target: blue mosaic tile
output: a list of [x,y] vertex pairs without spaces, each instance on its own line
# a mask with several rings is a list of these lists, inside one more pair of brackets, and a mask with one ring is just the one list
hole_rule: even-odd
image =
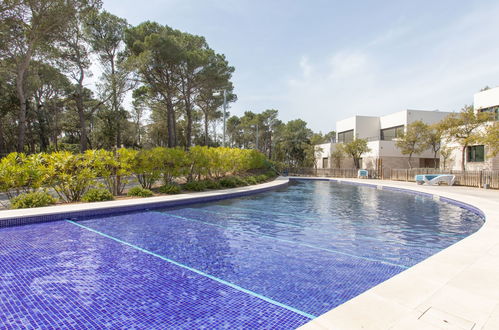
[[53,221],[62,215],[43,217],[48,222],[0,229],[0,328],[259,328],[295,328],[307,322],[312,316],[328,311],[479,229],[484,220],[477,209],[455,201],[444,199],[435,202],[430,194],[409,194],[401,190],[373,189],[373,185],[355,185],[308,180],[291,182],[289,186],[258,194],[243,192],[228,196],[197,199],[198,205],[189,201],[148,205],[149,210],[139,210],[135,207],[71,213],[72,221]]
[[54,222],[42,224],[7,228],[0,230],[0,327],[27,328],[61,327],[76,328],[203,328],[295,328],[307,322],[308,318],[164,261],[158,258],[66,222]]

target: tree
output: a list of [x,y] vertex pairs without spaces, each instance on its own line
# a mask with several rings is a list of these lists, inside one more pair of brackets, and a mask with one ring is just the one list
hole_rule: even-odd
[[[233,93],[233,86],[230,80],[235,68],[229,65],[224,55],[216,54],[212,54],[209,58],[206,66],[200,73],[198,80],[198,85],[199,89],[196,97],[194,101],[203,113],[204,127],[204,145],[208,145],[209,142],[208,129],[210,121],[216,120],[222,117],[223,113],[219,110],[223,103],[223,94],[221,91],[225,90],[227,103],[235,102],[237,100],[237,96]],[[214,95],[217,91],[219,95]]]
[[356,139],[348,143],[342,144],[339,147],[342,152],[348,155],[353,158],[355,168],[358,169],[360,168],[360,160],[363,154],[371,151],[367,144],[367,139]]
[[17,96],[19,101],[18,116],[18,135],[17,148],[20,153],[24,150],[26,131],[26,118],[27,106],[26,81],[31,61],[35,56],[52,49],[55,41],[60,40],[69,23],[74,19],[78,8],[84,1],[50,0],[5,0],[0,15],[0,20],[2,24],[2,37],[3,50],[6,58],[12,60],[15,75]]
[[341,168],[341,162],[344,157],[345,156],[343,151],[342,148],[336,148],[333,152],[332,150],[331,156],[332,164],[334,164],[335,168]]
[[484,134],[483,134],[481,138],[481,142],[485,144],[487,146],[488,150],[488,154],[491,158],[499,154],[499,122],[495,120],[495,122],[487,127]]
[[93,115],[100,105],[99,104],[88,111],[85,106],[85,99],[88,94],[84,85],[85,77],[90,74],[89,70],[91,63],[90,58],[91,50],[88,42],[88,38],[84,31],[84,25],[89,16],[94,14],[101,4],[97,2],[85,2],[79,8],[73,19],[69,23],[67,28],[58,44],[57,54],[59,66],[65,71],[74,82],[74,89],[72,96],[78,116],[79,126],[80,151],[83,152],[88,149],[88,141],[87,112]]
[[327,143],[332,142],[336,140],[336,133],[335,131],[331,131],[325,134],[324,135],[324,143]]
[[449,141],[458,143],[461,147],[461,167],[462,171],[466,170],[465,156],[467,147],[480,141],[480,134],[479,129],[483,124],[492,119],[492,113],[482,112],[475,112],[473,106],[465,105],[459,113],[454,113],[445,118],[442,122],[441,126],[445,136]]
[[408,164],[409,168],[412,168],[411,159],[414,154],[419,154],[427,149],[428,125],[420,121],[415,121],[407,126],[406,131],[397,139],[395,144],[397,148],[399,148],[402,154],[409,155],[408,160]]
[[425,133],[424,140],[425,138],[424,144],[425,144],[430,147],[434,155],[434,167],[436,170],[437,166],[437,154],[441,148],[442,130],[441,126],[438,122],[437,124],[431,125],[430,125]]
[[445,170],[447,166],[447,162],[450,158],[452,154],[453,150],[453,148],[447,146],[443,146],[440,151],[440,155],[442,159],[442,168]]
[[275,159],[284,162],[291,167],[297,167],[306,165],[306,157],[307,155],[306,150],[310,147],[310,142],[313,132],[307,127],[307,123],[300,119],[290,121],[286,124],[278,127],[276,132],[277,137]]
[[311,137],[309,146],[306,149],[306,164],[304,165],[313,165],[314,169],[317,170],[318,160],[323,151],[324,151],[322,147],[318,146],[323,142],[323,138],[322,134],[318,133],[314,133]]
[[128,26],[126,20],[111,14],[106,11],[98,12],[92,12],[84,22],[85,33],[93,51],[97,54],[104,71],[101,79],[103,83],[101,87],[103,98],[110,101],[111,114],[114,118],[115,128],[112,134],[117,148],[121,147],[122,139],[123,121],[126,120],[126,112],[121,110],[121,105],[126,92],[132,88],[129,78],[130,72],[128,68],[123,62],[120,52],[123,48],[124,33]]
[[178,80],[177,71],[181,58],[182,50],[175,35],[175,31],[171,28],[167,26],[162,26],[157,23],[151,22],[146,22],[125,31],[125,42],[127,47],[128,61],[138,72],[143,83],[149,87],[166,108],[166,124],[168,137],[167,142],[168,147],[175,147],[177,144],[175,110],[175,104],[178,100]]

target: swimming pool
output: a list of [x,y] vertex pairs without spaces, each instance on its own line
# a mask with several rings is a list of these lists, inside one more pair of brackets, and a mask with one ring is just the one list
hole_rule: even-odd
[[33,327],[50,325],[54,326],[163,328],[167,326],[189,328],[207,327],[212,328],[234,327],[295,328],[382,282],[478,230],[483,223],[481,217],[469,210],[420,195],[324,181],[300,181],[278,190],[245,197],[175,208],[158,209],[96,218],[52,222],[0,229],[0,325]]

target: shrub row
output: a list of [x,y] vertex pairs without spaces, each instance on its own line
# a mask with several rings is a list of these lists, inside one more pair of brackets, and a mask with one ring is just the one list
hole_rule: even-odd
[[[171,194],[180,192],[180,187],[174,184],[175,178],[184,177],[188,180],[182,189],[200,191],[206,189],[216,189],[225,186],[220,179],[227,175],[240,175],[252,170],[261,169],[268,166],[265,156],[257,151],[219,147],[215,148],[196,146],[187,151],[177,148],[165,148],[159,147],[147,150],[120,149],[115,151],[97,150],[89,150],[81,154],[76,154],[65,151],[27,155],[20,153],[12,153],[0,160],[0,191],[6,192],[10,199],[23,193],[22,198],[29,200],[35,197],[37,205],[41,195],[44,195],[45,205],[53,203],[48,193],[38,191],[42,189],[51,188],[63,202],[111,200],[113,196],[122,194],[125,187],[135,175],[143,190],[134,195],[134,188],[130,189],[133,196],[146,196],[157,181],[164,183],[158,192]],[[92,189],[98,181],[107,188]],[[23,195],[35,192],[39,195]]]

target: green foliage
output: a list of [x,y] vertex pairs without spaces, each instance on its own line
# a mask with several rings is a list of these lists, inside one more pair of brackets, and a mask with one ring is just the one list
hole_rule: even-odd
[[[67,151],[54,152],[49,154],[35,154],[27,156],[21,153],[12,153],[0,160],[0,189],[11,196],[24,192],[28,192],[36,190],[43,186],[52,187],[62,200],[66,202],[72,202],[79,201],[87,191],[96,183],[97,179],[106,186],[112,196],[121,194],[131,175],[135,175],[144,189],[150,189],[161,178],[164,186],[171,186],[175,179],[186,176],[189,182],[199,181],[211,177],[216,179],[229,175],[233,175],[228,186],[238,186],[255,183],[256,178],[250,177],[248,184],[244,179],[233,176],[238,174],[243,175],[247,172],[268,168],[269,164],[263,154],[255,150],[245,150],[233,148],[212,148],[201,146],[196,146],[187,151],[176,148],[167,148],[159,147],[148,150],[137,151],[130,149],[122,148],[115,151],[97,150],[87,150],[84,154],[79,153],[75,154]],[[196,183],[186,188],[192,190],[203,189],[216,189],[223,186],[215,180]]]
[[175,178],[185,175],[187,172],[187,156],[185,151],[179,148],[164,148],[158,147],[151,150],[156,154],[157,160],[160,164],[162,174],[162,180],[165,185],[171,184]]
[[233,188],[241,186],[247,186],[248,184],[245,180],[237,176],[233,176],[231,177],[227,177],[223,178],[219,181],[221,186],[224,188]]
[[55,204],[57,200],[55,198],[45,191],[35,191],[37,192],[23,193],[11,199],[10,198],[11,208],[13,209],[28,208],[41,207]]
[[399,148],[401,153],[405,155],[409,155],[408,160],[408,164],[409,168],[412,168],[411,159],[413,155],[417,155],[421,153],[429,147],[429,143],[428,142],[430,133],[430,129],[428,125],[419,120],[413,122],[407,126],[406,131],[402,133],[400,137],[396,140],[395,144],[397,148]]
[[487,148],[489,157],[493,157],[496,156],[499,152],[499,121],[497,121],[487,127],[483,135],[482,134],[481,142],[485,144]]
[[246,176],[248,177],[244,177],[244,181],[249,185],[253,185],[258,183],[258,181],[256,177],[254,176]]
[[256,176],[256,179],[258,183],[262,183],[267,181],[270,178],[267,175],[263,174]]
[[183,189],[189,191],[203,191],[207,189],[206,184],[202,181],[192,181],[188,182],[183,185],[182,186]]
[[13,193],[18,195],[20,191],[26,192],[30,192],[39,188],[43,183],[47,172],[46,169],[46,154],[35,154],[27,156],[22,153],[18,153],[14,152],[1,159],[0,164],[0,190],[6,192],[9,197],[12,197]]
[[354,164],[357,169],[360,168],[360,161],[361,155],[370,151],[370,149],[367,144],[367,140],[365,139],[356,139],[352,141],[351,142],[339,145],[339,147],[342,151],[348,155],[353,158]]
[[451,114],[442,121],[440,125],[444,137],[449,141],[457,142],[461,147],[461,168],[464,172],[466,168],[465,155],[467,146],[480,142],[481,136],[479,129],[482,125],[492,119],[494,114],[486,112],[475,112],[472,106],[465,105],[460,112]]
[[221,187],[226,188],[233,188],[238,186],[236,180],[232,177],[225,177],[227,178],[223,178],[219,181],[221,186]]
[[165,194],[177,194],[181,193],[181,189],[179,185],[173,184],[167,184],[169,185],[164,185],[158,188],[158,192]]
[[159,153],[155,152],[158,148],[148,150],[142,150],[137,153],[135,157],[133,162],[132,169],[142,187],[145,189],[151,189],[153,184],[161,177],[163,171],[160,158]]
[[217,180],[205,180],[203,181],[207,189],[221,189],[222,187],[219,181]]
[[90,160],[92,166],[95,170],[98,177],[104,178],[105,184],[108,190],[114,195],[120,195],[129,181],[128,177],[132,175],[132,171],[133,161],[137,153],[137,151],[130,149],[121,148],[116,151],[107,151],[102,149],[96,150],[87,150],[85,153],[86,157]]
[[47,167],[47,178],[46,183],[54,189],[62,200],[69,202],[79,201],[83,195],[91,186],[94,183],[98,173],[98,167],[96,167],[96,161],[93,154],[89,153],[83,154],[73,154],[63,151],[46,155]]
[[152,191],[148,189],[143,188],[139,186],[135,186],[129,190],[127,194],[128,196],[143,197],[150,197],[154,195]]
[[109,190],[101,188],[92,188],[87,191],[82,197],[82,201],[86,202],[90,202],[109,201],[114,199],[114,198],[112,194]]

